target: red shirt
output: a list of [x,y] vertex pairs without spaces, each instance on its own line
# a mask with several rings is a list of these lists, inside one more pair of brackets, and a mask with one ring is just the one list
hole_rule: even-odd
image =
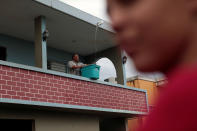
[[164,88],[162,93],[161,94],[155,109],[149,115],[147,120],[144,124],[144,126],[139,130],[142,131],[197,131],[197,67],[191,68],[180,68],[170,74],[169,75],[168,83]]

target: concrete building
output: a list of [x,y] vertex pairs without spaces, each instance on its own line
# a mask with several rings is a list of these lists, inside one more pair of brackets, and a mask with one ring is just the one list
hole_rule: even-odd
[[[126,80],[124,66],[122,63],[122,52],[114,43],[111,37],[114,33],[110,28],[109,24],[105,22],[101,24],[101,19],[97,18],[79,10],[57,0],[1,0],[0,5],[0,14],[1,18],[0,23],[0,86],[0,116],[1,130],[40,131],[63,131],[67,130],[72,131],[127,131],[127,119],[139,115],[145,115],[148,111],[146,93],[144,89],[131,88],[126,85]],[[109,58],[115,66],[117,77],[117,84],[95,80],[69,74],[65,65],[70,60],[73,53],[79,53],[81,60],[85,63],[93,63],[100,58],[105,57]],[[49,32],[49,36],[47,39],[47,32]]]
[[[164,78],[160,78],[154,79],[142,76],[135,76],[133,77],[127,78],[127,86],[136,88],[141,89],[143,89],[147,91],[148,104],[149,108],[150,111],[154,109],[155,104],[159,95],[160,90],[161,86],[165,84],[168,81]],[[135,117],[128,119],[128,127],[129,131],[136,131],[140,124],[142,124],[146,118],[146,116],[144,117]]]

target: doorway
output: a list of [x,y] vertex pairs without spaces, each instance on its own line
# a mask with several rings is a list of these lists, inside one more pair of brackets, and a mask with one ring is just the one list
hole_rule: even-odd
[[28,120],[12,119],[0,119],[1,131],[35,131],[35,121],[33,120]]
[[0,47],[0,60],[6,61],[7,53],[7,49],[4,47]]

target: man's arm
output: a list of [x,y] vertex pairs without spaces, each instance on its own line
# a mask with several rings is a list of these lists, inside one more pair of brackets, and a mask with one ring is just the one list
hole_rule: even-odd
[[80,68],[87,66],[87,64],[82,63],[78,64],[80,65]]
[[70,68],[76,69],[81,68],[84,66],[79,66],[75,65]]
[[71,61],[68,62],[68,67],[74,69],[82,68],[82,65],[79,65],[79,66],[74,63]]

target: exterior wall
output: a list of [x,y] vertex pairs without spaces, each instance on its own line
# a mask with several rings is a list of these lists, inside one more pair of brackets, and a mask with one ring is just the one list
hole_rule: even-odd
[[14,108],[2,108],[1,106],[0,115],[0,119],[15,119],[34,120],[35,122],[35,131],[99,131],[99,118],[95,116],[82,115],[78,114],[61,112],[49,111],[44,111],[33,109],[32,110],[28,109],[24,109],[18,108],[20,109]]
[[34,54],[34,47],[33,42],[29,42],[24,40],[12,37],[5,35],[1,35],[0,33],[0,46],[3,46],[7,48],[7,61],[14,62],[14,63],[18,63],[26,65],[34,66],[35,65]]
[[84,106],[101,108],[106,109],[111,109],[127,111],[131,111],[142,112],[146,113],[147,111],[146,95],[145,92],[124,88],[107,85],[80,80],[58,76],[22,69],[6,66],[0,65],[0,98],[4,98],[22,100],[31,101],[44,102],[64,104]]
[[[156,82],[145,80],[140,79],[136,79],[132,81],[128,81],[127,84],[128,86],[137,88],[146,90],[147,92],[148,100],[149,108],[151,109],[150,107],[154,106],[154,102],[155,103],[157,99],[156,98],[158,97],[159,91],[158,87],[156,86]],[[137,131],[138,128],[140,124],[144,122],[146,119],[146,117],[135,117],[137,118],[129,119],[128,122],[128,127],[129,131]]]
[[143,80],[137,80],[134,82],[139,84],[136,84],[138,88],[142,89],[147,90],[148,100],[149,105],[153,105],[155,102],[157,94],[156,95],[157,91],[157,88],[155,82]]
[[72,54],[66,53],[64,51],[49,47],[47,49],[47,57],[49,61],[54,61],[62,63],[64,63],[71,60],[72,58]]
[[[29,41],[27,41],[17,38],[5,35],[0,34],[0,46],[6,47],[7,49],[7,61],[17,63],[31,66],[35,66],[35,59],[34,52],[35,54],[34,47],[34,43]],[[62,63],[66,62],[72,59],[72,54],[54,48],[48,47],[47,50],[47,56],[48,60],[50,60]],[[84,62],[84,59],[81,55],[80,59]]]

